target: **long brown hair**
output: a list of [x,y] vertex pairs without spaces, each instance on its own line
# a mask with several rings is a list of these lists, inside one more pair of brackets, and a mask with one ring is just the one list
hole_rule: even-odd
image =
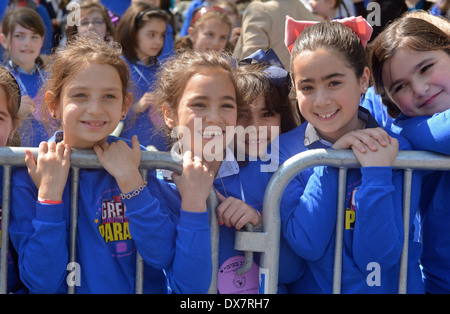
[[129,60],[135,59],[137,57],[136,52],[136,48],[138,47],[137,34],[140,29],[151,19],[156,18],[163,20],[167,23],[169,18],[165,12],[152,5],[142,2],[132,3],[123,15],[116,30],[116,39],[122,46],[124,56]]
[[[7,11],[4,16],[2,22],[2,33],[6,36],[11,36],[15,30],[16,26],[19,25],[35,33],[44,38],[45,34],[45,27],[41,18],[38,13],[34,10],[26,7],[17,7]],[[41,68],[43,65],[43,60],[38,56],[35,61]],[[5,60],[11,57],[6,49],[4,57]]]
[[[114,67],[117,71],[121,80],[122,94],[125,100],[129,87],[130,74],[128,66],[125,61],[121,58],[122,50],[119,44],[115,41],[107,42],[98,36],[86,37],[74,37],[67,45],[56,50],[47,69],[48,77],[45,84],[40,91],[40,98],[42,99],[41,110],[41,115],[49,133],[52,134],[58,126],[54,123],[55,121],[49,115],[49,105],[57,99],[60,99],[62,90],[64,85],[70,77],[76,73],[83,66],[91,63],[104,64]],[[45,100],[43,96],[48,91],[52,92],[54,99]]]

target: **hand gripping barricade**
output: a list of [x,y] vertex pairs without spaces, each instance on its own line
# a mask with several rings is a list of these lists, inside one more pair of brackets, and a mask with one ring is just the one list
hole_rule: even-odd
[[[288,159],[273,175],[267,186],[264,197],[263,208],[264,215],[262,232],[238,232],[235,243],[235,248],[240,250],[261,252],[260,263],[260,293],[266,293],[273,294],[277,293],[280,229],[280,204],[283,193],[287,185],[294,176],[307,168],[324,165],[339,168],[337,209],[336,236],[333,276],[333,293],[337,294],[341,292],[342,259],[344,220],[346,175],[349,168],[360,168],[359,163],[351,150],[334,150],[316,149],[303,152]],[[400,262],[399,293],[406,294],[409,228],[412,170],[439,170],[446,171],[450,170],[450,157],[430,152],[416,151],[400,151],[396,160],[393,165],[393,169],[400,169],[404,170],[403,209],[404,243]]]
[[[246,224],[246,231],[236,231],[235,249],[245,251],[246,263],[236,271],[240,274],[247,272],[252,263],[254,252],[260,252],[260,293],[273,294],[277,293],[280,230],[280,218],[279,209],[282,195],[290,180],[298,173],[310,167],[325,165],[339,168],[338,196],[336,230],[336,245],[333,282],[333,293],[340,293],[342,266],[342,247],[343,243],[345,186],[347,169],[361,167],[351,150],[333,150],[317,149],[304,152],[290,158],[274,173],[266,189],[263,205],[264,218],[262,231],[254,231],[250,224]],[[409,231],[408,225],[411,190],[411,179],[413,170],[450,170],[450,158],[439,154],[417,151],[400,151],[392,168],[404,170],[404,189],[403,193],[404,203],[403,213],[405,238],[400,264],[399,293],[406,293],[408,245]],[[10,209],[10,190],[11,168],[16,166],[24,167],[25,148],[0,147],[0,165],[4,168],[3,181],[2,228],[0,264],[0,293],[7,293],[8,251],[9,236],[8,232]],[[70,255],[69,262],[76,262],[76,241],[77,229],[79,168],[102,168],[94,151],[73,151],[71,155],[72,180],[71,185],[71,195]],[[206,203],[210,209],[211,246],[212,252],[213,274],[208,293],[217,293],[217,284],[219,241],[219,230],[215,208],[220,204],[213,188]],[[172,159],[170,153],[154,152],[142,152],[140,168],[143,176],[151,169],[167,169],[178,173],[182,172],[182,165]],[[136,294],[143,293],[143,259],[137,254],[136,264],[137,266],[135,288]],[[75,293],[75,286],[68,286],[68,293]],[[38,148],[31,148],[32,153],[37,157]]]

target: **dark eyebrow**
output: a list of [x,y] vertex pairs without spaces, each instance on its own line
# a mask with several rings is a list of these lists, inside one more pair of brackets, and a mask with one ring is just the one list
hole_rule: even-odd
[[[416,72],[418,70],[424,66],[427,63],[433,60],[433,58],[428,58],[426,59],[425,59],[420,62],[413,68],[412,73]],[[393,82],[392,82],[389,88],[389,92],[391,92],[393,88],[394,90],[395,85],[397,85],[405,80],[405,79],[402,78],[397,80]]]
[[[206,96],[198,95],[200,96],[196,96],[190,99],[192,101],[204,100],[208,100],[210,98]],[[235,97],[229,95],[225,95],[220,98],[221,100],[225,100],[236,101]]]
[[[322,77],[321,76],[321,80],[324,81],[328,80],[335,77],[344,77],[345,75],[341,73],[332,73]],[[303,83],[307,83],[314,82],[314,79],[308,78],[304,78],[306,79],[301,79],[299,82],[299,84]]]

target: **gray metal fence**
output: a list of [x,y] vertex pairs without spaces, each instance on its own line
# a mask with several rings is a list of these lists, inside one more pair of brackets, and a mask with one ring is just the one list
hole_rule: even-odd
[[[263,232],[256,233],[238,232],[236,239],[236,248],[243,250],[253,250],[261,253],[260,272],[260,292],[272,294],[277,293],[278,273],[278,263],[280,232],[280,216],[279,211],[281,199],[286,186],[295,175],[304,170],[311,167],[323,165],[339,168],[336,232],[335,258],[333,276],[333,293],[340,293],[342,268],[342,258],[346,179],[347,170],[351,168],[358,168],[360,165],[351,150],[334,150],[316,149],[303,152],[290,158],[274,173],[266,189],[263,205],[264,220]],[[404,178],[403,203],[404,237],[405,241],[403,247],[400,264],[399,293],[406,293],[408,248],[409,230],[411,185],[412,171],[417,170],[450,170],[450,157],[429,152],[415,151],[400,151],[392,167],[396,169],[402,169],[405,173]]]
[[[250,261],[254,252],[260,253],[260,293],[273,294],[277,293],[280,232],[280,218],[279,209],[282,195],[290,180],[298,173],[308,168],[321,165],[325,165],[339,168],[338,196],[336,230],[336,245],[333,284],[333,293],[340,293],[342,266],[342,253],[344,221],[344,209],[346,174],[348,169],[360,167],[353,153],[349,150],[332,150],[318,149],[304,152],[290,158],[274,173],[266,189],[263,205],[264,217],[262,231],[254,231],[249,225],[244,231],[236,231],[235,244],[235,249],[246,252],[246,259]],[[450,157],[427,152],[409,151],[401,151],[393,165],[394,169],[403,169],[405,173],[404,180],[404,205],[403,212],[405,239],[401,260],[399,284],[399,293],[406,293],[408,244],[409,234],[409,205],[412,170],[450,170]],[[0,264],[0,293],[7,293],[8,248],[9,238],[8,232],[9,216],[11,168],[17,166],[24,166],[25,148],[0,147],[0,165],[4,168],[3,181],[2,228]],[[69,262],[76,262],[76,246],[78,203],[78,190],[79,170],[85,168],[94,169],[102,167],[93,151],[81,151],[73,150],[71,156],[72,183],[71,198],[70,251]],[[220,204],[213,188],[207,202],[210,213],[211,240],[213,272],[212,281],[208,293],[217,293],[217,282],[219,247],[219,230],[215,208]],[[159,169],[167,169],[181,174],[182,168],[181,163],[174,161],[169,153],[155,152],[142,152],[140,168],[144,177],[148,170]],[[138,253],[136,264],[137,268],[136,277],[135,292],[139,294],[143,292],[143,262]],[[75,286],[69,287],[68,293],[75,293]],[[38,148],[32,148],[33,155],[37,156]]]
[[[37,158],[38,148],[6,147],[0,147],[0,165],[4,168],[3,181],[2,228],[0,266],[0,293],[7,293],[8,257],[8,250],[9,236],[8,232],[10,211],[10,191],[11,167],[24,167],[25,149],[29,149]],[[72,150],[71,157],[71,188],[69,258],[69,263],[76,262],[77,256],[77,244],[78,202],[79,169],[97,169],[102,167],[95,153],[91,150]],[[141,174],[145,177],[148,170],[159,169],[166,169],[180,174],[182,170],[182,164],[173,160],[170,153],[156,152],[142,152],[140,167]],[[216,213],[216,209],[218,205],[218,198],[213,188],[207,201],[208,208],[215,209],[210,211],[211,240],[213,273],[217,275],[218,267],[219,230]],[[143,260],[137,253],[136,266],[136,270],[135,293],[140,294],[143,290]],[[217,276],[213,276],[208,293],[217,293]],[[76,286],[68,286],[68,293],[71,294],[75,293]]]

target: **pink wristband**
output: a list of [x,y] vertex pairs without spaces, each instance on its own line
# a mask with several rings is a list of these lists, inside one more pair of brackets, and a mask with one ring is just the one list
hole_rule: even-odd
[[59,201],[49,200],[41,198],[38,197],[38,202],[44,204],[50,204],[52,205],[57,204],[61,204],[62,202],[62,200]]

